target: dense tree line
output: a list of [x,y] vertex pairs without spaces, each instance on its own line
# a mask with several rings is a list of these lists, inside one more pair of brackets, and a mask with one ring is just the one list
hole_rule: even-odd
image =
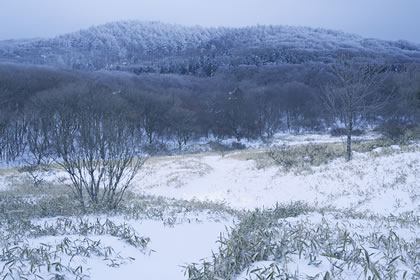
[[[238,142],[242,139],[269,138],[279,131],[325,131],[346,121],[343,108],[338,108],[339,113],[328,110],[323,93],[323,86],[336,84],[337,77],[331,67],[322,65],[317,67],[289,66],[266,68],[239,68],[221,73],[209,78],[200,78],[171,75],[144,74],[139,76],[109,72],[83,73],[60,71],[50,68],[9,65],[0,66],[0,154],[2,161],[10,161],[30,153],[39,165],[57,151],[52,150],[60,133],[72,134],[71,127],[75,130],[83,128],[83,124],[88,120],[93,124],[99,120],[104,122],[109,115],[116,119],[110,123],[126,127],[140,149],[145,145],[153,146],[170,141],[176,142],[180,149],[193,138],[211,136],[221,139],[233,136]],[[420,87],[418,66],[409,64],[404,71],[396,72],[381,66],[380,83],[369,89],[369,94],[361,101],[367,109],[366,104],[384,96],[388,96],[378,110],[355,110],[352,119],[355,126],[368,123],[378,126],[392,125],[399,127],[417,125],[419,120],[418,94]],[[366,70],[375,66],[364,65]],[[96,123],[100,129],[105,124]],[[68,129],[59,133],[56,129]],[[358,89],[361,85],[355,84],[354,88]]]

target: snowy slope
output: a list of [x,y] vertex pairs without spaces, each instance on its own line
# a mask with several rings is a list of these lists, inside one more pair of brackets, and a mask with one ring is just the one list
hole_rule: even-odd
[[410,211],[420,212],[418,191],[420,184],[418,177],[420,173],[420,151],[414,147],[412,152],[404,152],[390,147],[382,151],[378,150],[367,153],[356,154],[351,162],[347,162],[343,159],[337,159],[323,166],[315,167],[309,172],[285,172],[276,166],[258,168],[258,163],[254,160],[237,159],[239,152],[223,157],[219,155],[190,156],[171,158],[166,161],[150,162],[142,172],[135,184],[135,190],[149,194],[184,199],[194,199],[224,202],[233,207],[243,209],[252,209],[258,207],[270,207],[278,202],[283,203],[301,200],[318,207],[350,208],[361,212],[369,211],[375,214],[389,215]]
[[330,30],[288,26],[260,26],[237,28],[219,28],[187,27],[156,22],[122,21],[92,27],[78,32],[63,35],[50,39],[0,42],[0,59],[11,61],[69,67],[79,69],[99,69],[120,66],[135,65],[147,71],[163,66],[171,68],[181,65],[193,68],[214,65],[221,66],[235,63],[255,65],[314,62],[332,62],[344,53],[351,53],[353,57],[378,61],[385,60],[391,63],[420,61],[420,46],[409,42],[401,41],[395,42],[363,38],[356,35]]

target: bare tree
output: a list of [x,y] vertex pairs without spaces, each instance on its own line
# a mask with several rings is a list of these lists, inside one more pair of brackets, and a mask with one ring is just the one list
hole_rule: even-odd
[[6,105],[8,101],[7,98],[3,92],[0,92],[0,96],[2,97],[2,101],[0,103],[0,161],[5,160],[6,162],[7,141],[7,133],[9,124],[10,116],[9,110],[7,110]]
[[129,187],[135,176],[146,160],[140,156],[141,139],[139,135],[129,123],[124,110],[128,104],[122,104],[118,97],[102,96],[91,91],[90,94],[84,96],[79,105],[73,107],[71,101],[63,100],[62,105],[58,106],[54,118],[55,126],[52,137],[57,157],[56,162],[68,175],[72,183],[73,190],[84,208],[88,204],[96,206],[103,206],[111,208],[116,208],[123,198],[124,194]]
[[382,78],[382,74],[385,70],[385,67],[374,65],[363,65],[345,61],[331,67],[331,72],[334,77],[334,81],[330,84],[324,87],[322,97],[327,108],[338,118],[343,122],[346,129],[346,159],[351,161],[352,153],[351,147],[352,141],[352,137],[354,125],[358,118],[367,113],[375,112],[385,105],[389,95],[383,94],[377,92]]
[[3,153],[3,158],[8,162],[12,161],[17,159],[23,155],[27,146],[26,138],[27,126],[27,122],[26,115],[24,111],[8,111],[9,115],[5,118],[2,131]]
[[279,99],[276,95],[276,92],[264,89],[256,93],[255,100],[255,108],[257,117],[257,121],[259,133],[261,138],[265,136],[268,138],[272,138],[274,134],[278,131],[282,124],[282,118]]
[[137,142],[133,134],[127,127],[121,124],[121,120],[116,118],[111,120],[87,118],[81,122],[75,130],[71,131],[71,126],[66,125],[65,131],[61,130],[56,134],[57,142],[56,140],[59,158],[57,162],[68,174],[78,197],[84,206],[85,202],[85,193],[93,205],[104,205],[111,208],[117,207],[124,195],[134,177],[143,164],[145,159],[140,157],[137,153]]
[[182,109],[172,110],[170,114],[170,131],[178,145],[179,150],[181,151],[183,146],[187,145],[187,142],[193,137],[195,132],[197,131],[196,118],[195,114],[191,111],[180,108]]
[[237,88],[227,94],[223,95],[219,103],[220,108],[216,115],[216,123],[219,129],[222,128],[221,130],[226,134],[230,136],[234,136],[239,143],[242,138],[251,136],[255,129],[254,127],[255,121],[254,115],[255,111],[250,110],[244,93],[241,89]]
[[153,97],[146,96],[143,101],[143,107],[142,126],[145,132],[148,139],[149,144],[152,144],[155,139],[156,135],[163,129],[163,125],[166,121],[166,115],[170,107],[169,101],[163,98]]
[[32,97],[25,105],[25,109],[27,117],[27,128],[25,134],[26,147],[22,158],[23,166],[19,168],[19,171],[27,173],[36,187],[40,185],[51,170],[50,165],[54,159],[54,154],[51,142],[51,129],[53,125],[51,111],[47,106],[44,106],[43,101],[36,96]]
[[413,123],[418,123],[420,115],[420,65],[414,65],[409,68],[407,72],[403,73],[401,78],[399,82],[401,85],[401,89],[403,98],[403,102],[399,102],[403,105],[404,112],[408,113],[409,117]]
[[23,159],[26,165],[19,169],[20,171],[27,172],[33,182],[35,187],[37,187],[43,182],[46,175],[48,176],[49,166],[53,161],[53,153],[50,141],[50,125],[48,117],[37,112],[28,120],[28,129],[26,134],[27,148],[26,155]]

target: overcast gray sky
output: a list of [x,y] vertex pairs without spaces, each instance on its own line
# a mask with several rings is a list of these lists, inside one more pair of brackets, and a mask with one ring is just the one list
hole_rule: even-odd
[[112,21],[132,19],[159,21],[187,25],[218,26],[241,26],[261,24],[279,24],[321,27],[359,34],[366,37],[395,40],[402,39],[420,43],[420,0],[146,0],[0,0],[0,39],[8,39],[38,37],[49,37]]

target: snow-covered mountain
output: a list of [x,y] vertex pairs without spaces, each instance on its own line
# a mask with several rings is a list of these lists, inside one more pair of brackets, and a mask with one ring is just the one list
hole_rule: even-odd
[[128,70],[136,72],[151,72],[211,75],[220,68],[241,65],[293,64],[312,62],[331,63],[344,54],[362,60],[379,62],[384,61],[395,64],[414,62],[420,62],[420,45],[404,41],[387,41],[363,38],[359,36],[336,31],[303,27],[279,26],[258,26],[238,28],[219,28],[187,27],[156,22],[122,21],[92,27],[88,29],[47,39],[0,41],[0,61],[19,62],[35,64],[43,64],[75,69],[94,70],[106,68]]

